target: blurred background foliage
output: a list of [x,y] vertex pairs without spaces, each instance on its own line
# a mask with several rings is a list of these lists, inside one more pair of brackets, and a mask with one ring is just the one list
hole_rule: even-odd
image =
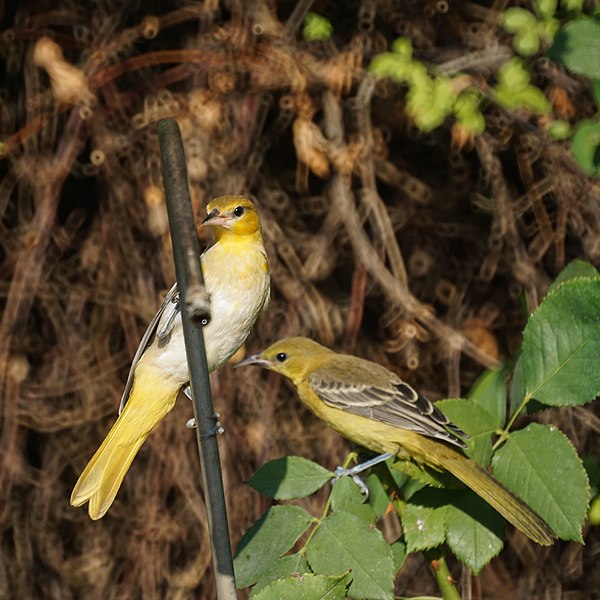
[[[585,40],[594,56],[595,2],[405,0],[174,2],[30,1],[1,3],[0,176],[0,391],[0,598],[211,598],[214,594],[194,435],[184,427],[192,408],[184,398],[141,450],[110,513],[97,524],[67,502],[75,479],[114,419],[128,367],[142,333],[174,278],[155,127],[163,116],[177,117],[183,131],[194,209],[200,221],[207,200],[222,193],[250,193],[257,199],[272,271],[272,301],[246,345],[254,352],[282,336],[300,334],[387,365],[434,399],[464,394],[484,368],[514,356],[528,312],[535,309],[550,282],[573,257],[600,264],[600,186],[598,182],[598,85],[572,39]],[[349,446],[302,409],[287,384],[275,375],[227,366],[213,376],[215,401],[227,433],[220,439],[233,544],[269,503],[242,483],[266,460],[289,454],[303,455],[330,468],[341,463]],[[465,597],[590,598],[599,588],[599,530],[585,529],[586,546],[568,543],[540,549],[513,531],[505,551],[475,579],[454,564]],[[543,411],[534,418],[558,423],[591,464],[600,455],[598,407]],[[422,595],[436,591],[422,556],[409,557],[395,583],[398,595]],[[398,536],[399,523],[391,514],[381,525],[388,540]],[[306,500],[305,507],[316,514],[320,497]]]

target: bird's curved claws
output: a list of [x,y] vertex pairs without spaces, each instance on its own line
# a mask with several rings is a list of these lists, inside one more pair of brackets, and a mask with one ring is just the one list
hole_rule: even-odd
[[[221,435],[226,431],[222,425],[219,420],[220,416],[221,416],[219,412],[215,412],[212,418],[216,419],[215,420],[215,424],[213,430],[208,435]],[[191,429],[196,429],[197,427],[196,421],[194,417],[191,417],[186,423],[186,428]]]
[[337,467],[334,472],[335,474],[334,483],[341,477],[346,476],[350,476],[359,488],[365,497],[368,498],[369,494],[368,488],[364,482],[359,476],[358,474],[369,468],[387,460],[392,457],[392,453],[384,453],[373,458],[365,462],[356,465],[350,468]]
[[[339,466],[334,470],[335,476],[332,483],[337,482],[341,477],[350,476],[355,483],[359,488],[361,492],[365,497],[365,501],[369,496],[369,491],[367,486],[357,473],[356,470],[355,472],[356,467],[350,468],[344,468]],[[359,467],[362,465],[356,465]]]

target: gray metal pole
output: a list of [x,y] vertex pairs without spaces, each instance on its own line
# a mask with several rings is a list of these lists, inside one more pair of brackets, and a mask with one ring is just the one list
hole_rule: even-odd
[[217,596],[219,600],[237,599],[218,445],[215,429],[216,420],[213,405],[202,331],[200,326],[203,319],[209,318],[209,308],[208,297],[204,289],[198,241],[194,224],[194,218],[190,200],[185,159],[179,125],[171,118],[160,121],[158,128],[161,161],[178,287],[180,296],[182,321],[191,385],[205,501],[207,512]]

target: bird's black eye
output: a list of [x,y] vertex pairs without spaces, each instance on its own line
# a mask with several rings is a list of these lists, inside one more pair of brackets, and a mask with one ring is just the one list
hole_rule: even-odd
[[246,209],[242,206],[238,206],[234,209],[233,213],[235,216],[239,218],[240,217],[245,213]]
[[287,354],[282,352],[276,355],[276,360],[280,362],[284,362],[287,358]]

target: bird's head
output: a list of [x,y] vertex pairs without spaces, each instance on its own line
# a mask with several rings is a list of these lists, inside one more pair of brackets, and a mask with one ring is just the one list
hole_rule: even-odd
[[314,341],[304,337],[295,337],[280,340],[261,352],[247,357],[236,365],[236,367],[252,364],[277,372],[289,378],[295,383],[302,381],[311,372],[320,365],[325,357],[333,352]]
[[207,215],[201,225],[213,228],[215,235],[218,239],[224,234],[228,233],[237,236],[250,236],[261,235],[260,223],[257,211],[253,202],[248,198],[244,196],[234,195],[226,195],[213,199],[207,206]]

